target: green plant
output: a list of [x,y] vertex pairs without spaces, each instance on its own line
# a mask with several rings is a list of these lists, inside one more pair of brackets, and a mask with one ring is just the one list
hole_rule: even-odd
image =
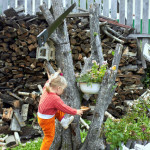
[[81,142],[83,143],[85,141],[88,131],[84,129],[82,130],[80,130]]
[[143,83],[145,88],[149,88],[150,84],[150,73],[148,71],[142,81]]
[[[81,126],[80,132],[81,140],[82,144],[85,140],[88,132],[88,130]],[[91,121],[86,119],[83,120],[89,125],[91,124]]]
[[112,51],[112,55],[114,56],[115,55],[115,51],[113,49]]
[[7,148],[7,150],[40,150],[41,145],[42,141],[42,140],[43,139],[39,138],[35,141],[31,141],[25,144],[26,145],[21,144],[18,146],[14,148]]
[[104,60],[103,65],[100,66],[94,59],[92,62],[93,64],[91,69],[89,70],[84,74],[80,75],[76,75],[76,81],[79,82],[84,82],[89,84],[94,82],[95,83],[101,83],[107,69],[108,63],[107,65],[107,61],[105,61]]
[[94,36],[97,36],[99,34],[96,32],[94,32]]
[[105,131],[106,141],[111,144],[111,149],[113,150],[118,147],[121,147],[121,142],[122,142],[126,143],[128,139],[139,140],[150,140],[150,121],[148,113],[148,108],[150,108],[150,99],[146,101],[142,100],[141,100],[135,104],[123,118],[119,120],[115,120],[107,119],[105,123]]

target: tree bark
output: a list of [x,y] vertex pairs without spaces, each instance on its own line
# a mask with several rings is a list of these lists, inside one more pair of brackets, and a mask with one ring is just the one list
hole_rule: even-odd
[[[68,82],[68,85],[64,93],[61,98],[62,98],[64,102],[74,108],[79,109],[80,107],[80,96],[75,80],[75,76],[74,69],[71,52],[70,45],[67,28],[66,22],[65,19],[61,26],[56,30],[57,39],[59,39],[60,43],[56,44],[56,61],[59,68],[60,68]],[[55,150],[59,149],[64,150],[78,150],[81,143],[80,132],[79,121],[80,117],[79,116],[75,116],[75,118],[73,122],[73,124],[70,128],[66,130],[62,129],[62,132],[56,128],[55,137],[55,139],[50,149]],[[49,25],[50,25],[52,21],[50,20],[49,22],[49,19],[54,18],[58,18],[64,11],[63,7],[62,0],[52,0],[52,6],[53,14],[47,11],[46,13],[46,8],[42,9],[41,9],[43,14],[47,21]],[[55,17],[52,17],[48,18],[49,15],[53,15]],[[62,140],[59,143],[58,141]],[[61,128],[60,126],[59,129]],[[57,146],[56,145],[57,142]]]

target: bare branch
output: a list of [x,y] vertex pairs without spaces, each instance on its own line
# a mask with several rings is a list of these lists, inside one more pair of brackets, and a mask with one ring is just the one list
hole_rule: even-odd
[[44,64],[45,70],[46,68],[47,73],[52,74],[56,73],[55,72],[55,71],[51,65],[48,61],[45,61]]
[[110,33],[108,32],[106,27],[104,26],[101,27],[101,28],[104,33],[111,38],[119,42],[119,43],[124,44],[124,41],[123,41],[118,38],[114,36]]
[[[55,21],[53,16],[47,7],[45,3],[43,5],[39,5],[41,6],[39,7],[42,12],[43,15],[47,22],[49,26]],[[55,31],[51,34],[50,39],[52,40],[56,43],[60,43],[60,39],[58,37],[56,33],[56,31]]]
[[106,20],[105,22],[101,22],[99,23],[100,27],[104,25],[107,25],[108,23]]
[[99,20],[98,18],[99,14],[99,8],[98,4],[96,4],[94,3],[90,9],[90,16],[89,14],[90,20],[90,29],[91,45],[91,54],[90,58],[88,58],[85,60],[85,64],[81,72],[81,74],[83,74],[92,67],[92,60],[96,60],[101,66],[104,60],[102,50],[100,35]]
[[44,16],[48,24],[50,25],[54,22],[54,18],[52,14],[50,12],[45,3],[42,3],[44,4],[39,6],[41,7],[39,7],[42,12],[42,13]]

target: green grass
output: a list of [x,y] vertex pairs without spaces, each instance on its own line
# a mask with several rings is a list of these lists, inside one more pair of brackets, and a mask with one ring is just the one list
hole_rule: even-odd
[[30,143],[26,143],[25,145],[21,144],[18,146],[14,148],[7,148],[7,150],[40,150],[41,145],[42,141],[42,140],[43,139],[39,138],[35,141],[30,141]]

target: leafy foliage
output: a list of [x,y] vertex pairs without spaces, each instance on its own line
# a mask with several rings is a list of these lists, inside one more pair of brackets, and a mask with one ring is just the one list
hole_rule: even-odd
[[107,64],[106,60],[103,64],[104,65],[99,66],[96,61],[93,61],[93,65],[91,69],[87,71],[87,73],[81,75],[77,75],[76,77],[76,81],[78,82],[93,83],[99,83],[97,82],[101,83],[107,69],[108,64]]
[[[81,142],[83,143],[85,141],[88,131],[89,130],[85,129],[82,125],[80,130]],[[91,123],[91,121],[89,120],[84,119],[84,120],[89,126]]]
[[137,104],[133,106],[127,114],[127,115],[118,121],[119,120],[114,121],[110,119],[107,119],[105,123],[105,134],[107,139],[106,139],[108,143],[111,143],[111,148],[112,150],[116,148],[121,146],[121,142],[122,142],[126,143],[128,139],[141,140],[145,140],[149,141],[150,139],[150,122],[148,109],[150,108],[150,99],[146,101],[142,100],[140,100]]

